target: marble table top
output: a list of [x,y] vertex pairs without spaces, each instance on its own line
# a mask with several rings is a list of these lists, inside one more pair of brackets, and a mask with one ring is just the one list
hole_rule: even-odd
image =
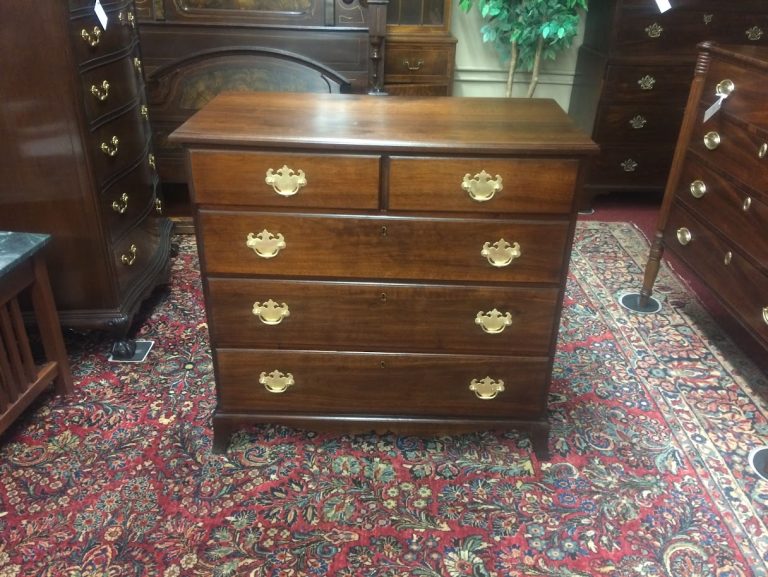
[[0,231],[0,277],[4,276],[38,251],[50,241],[51,236],[48,234],[17,232]]

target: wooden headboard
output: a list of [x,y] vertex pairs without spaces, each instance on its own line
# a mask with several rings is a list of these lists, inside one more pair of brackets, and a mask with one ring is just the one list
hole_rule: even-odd
[[158,174],[162,183],[185,183],[187,178],[182,150],[167,142],[167,136],[221,90],[293,91],[306,92],[368,92],[376,72],[378,43],[385,32],[386,0],[137,0],[135,4],[144,74],[147,82],[148,100]]

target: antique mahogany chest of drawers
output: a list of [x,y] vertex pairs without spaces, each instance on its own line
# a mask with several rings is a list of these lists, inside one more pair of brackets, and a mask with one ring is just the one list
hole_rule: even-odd
[[751,333],[759,344],[768,349],[768,192],[768,108],[765,101],[765,88],[768,83],[768,47],[718,46],[704,43],[699,57],[677,148],[659,219],[658,231],[647,270],[642,294],[649,297],[664,247],[668,248],[693,270],[721,301],[726,309]]
[[584,41],[580,48],[569,113],[577,122],[601,147],[601,152],[590,168],[579,205],[587,209],[595,195],[614,192],[661,193],[666,183],[694,69],[698,43],[703,41],[768,46],[768,2],[764,0],[673,0],[671,10],[661,13],[656,0],[605,0],[591,3],[586,18]]
[[102,0],[104,19],[98,17],[93,0],[48,0],[36,2],[8,2],[3,4],[0,43],[4,52],[0,90],[0,133],[0,229],[48,233],[53,236],[46,255],[60,320],[66,326],[112,330],[118,337],[125,337],[144,298],[158,284],[166,281],[170,242],[170,223],[163,215],[155,169],[140,50],[132,0]]
[[465,428],[523,427],[532,433],[536,453],[547,456],[547,397],[575,219],[574,200],[584,158],[597,150],[553,101],[468,98],[256,93],[220,94],[170,136],[187,147],[206,305],[214,358],[218,403],[213,420],[215,450],[223,450],[234,427],[249,423],[270,422],[347,430],[398,430],[428,433]]

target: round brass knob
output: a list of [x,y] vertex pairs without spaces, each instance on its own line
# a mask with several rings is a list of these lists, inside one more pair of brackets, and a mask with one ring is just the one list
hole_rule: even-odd
[[758,151],[758,155],[760,159],[764,159],[768,153],[768,143],[764,143],[759,147]]
[[768,306],[762,308],[762,316],[763,320],[767,325],[768,323]]
[[718,96],[722,96],[726,97],[730,95],[735,89],[735,84],[729,79],[722,79],[716,86],[715,92]]
[[730,265],[732,261],[733,255],[732,251],[727,251],[724,256],[723,261],[724,265],[728,266],[729,265]]
[[719,134],[714,131],[706,133],[703,140],[706,148],[710,150],[715,150],[719,146],[721,142],[721,138]]
[[745,212],[749,211],[750,208],[752,203],[752,198],[748,196],[744,199],[744,200],[742,204],[742,210]]
[[707,190],[706,184],[700,180],[694,180],[690,185],[690,191],[691,195],[695,198],[701,198],[706,194]]
[[692,239],[692,235],[689,229],[685,228],[686,227],[682,227],[677,230],[676,235],[679,243],[684,246],[690,243]]

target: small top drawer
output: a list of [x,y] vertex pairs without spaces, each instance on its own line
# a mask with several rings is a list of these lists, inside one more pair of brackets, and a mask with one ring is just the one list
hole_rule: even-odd
[[571,209],[579,165],[576,160],[454,158],[392,157],[390,165],[389,190],[389,208],[394,210],[455,211],[509,213],[538,213],[545,214],[568,213]]
[[455,48],[454,43],[445,43],[403,42],[398,40],[388,43],[385,55],[385,82],[411,81],[424,82],[450,76],[453,67]]
[[334,155],[233,151],[193,150],[190,154],[190,168],[194,184],[193,199],[196,204],[317,208],[373,209],[379,208],[380,157],[373,155]]
[[104,7],[108,22],[106,30],[102,27],[96,14],[90,11],[84,15],[75,17],[70,20],[70,28],[75,57],[81,68],[86,69],[93,65],[97,65],[112,54],[132,45],[137,36],[135,16],[126,3],[114,4]]
[[730,115],[749,123],[763,124],[768,129],[768,118],[765,113],[764,101],[765,97],[765,76],[757,74],[753,71],[729,62],[714,58],[711,63],[702,92],[701,102],[706,108],[717,101],[720,95],[727,95],[722,105],[722,111]]

